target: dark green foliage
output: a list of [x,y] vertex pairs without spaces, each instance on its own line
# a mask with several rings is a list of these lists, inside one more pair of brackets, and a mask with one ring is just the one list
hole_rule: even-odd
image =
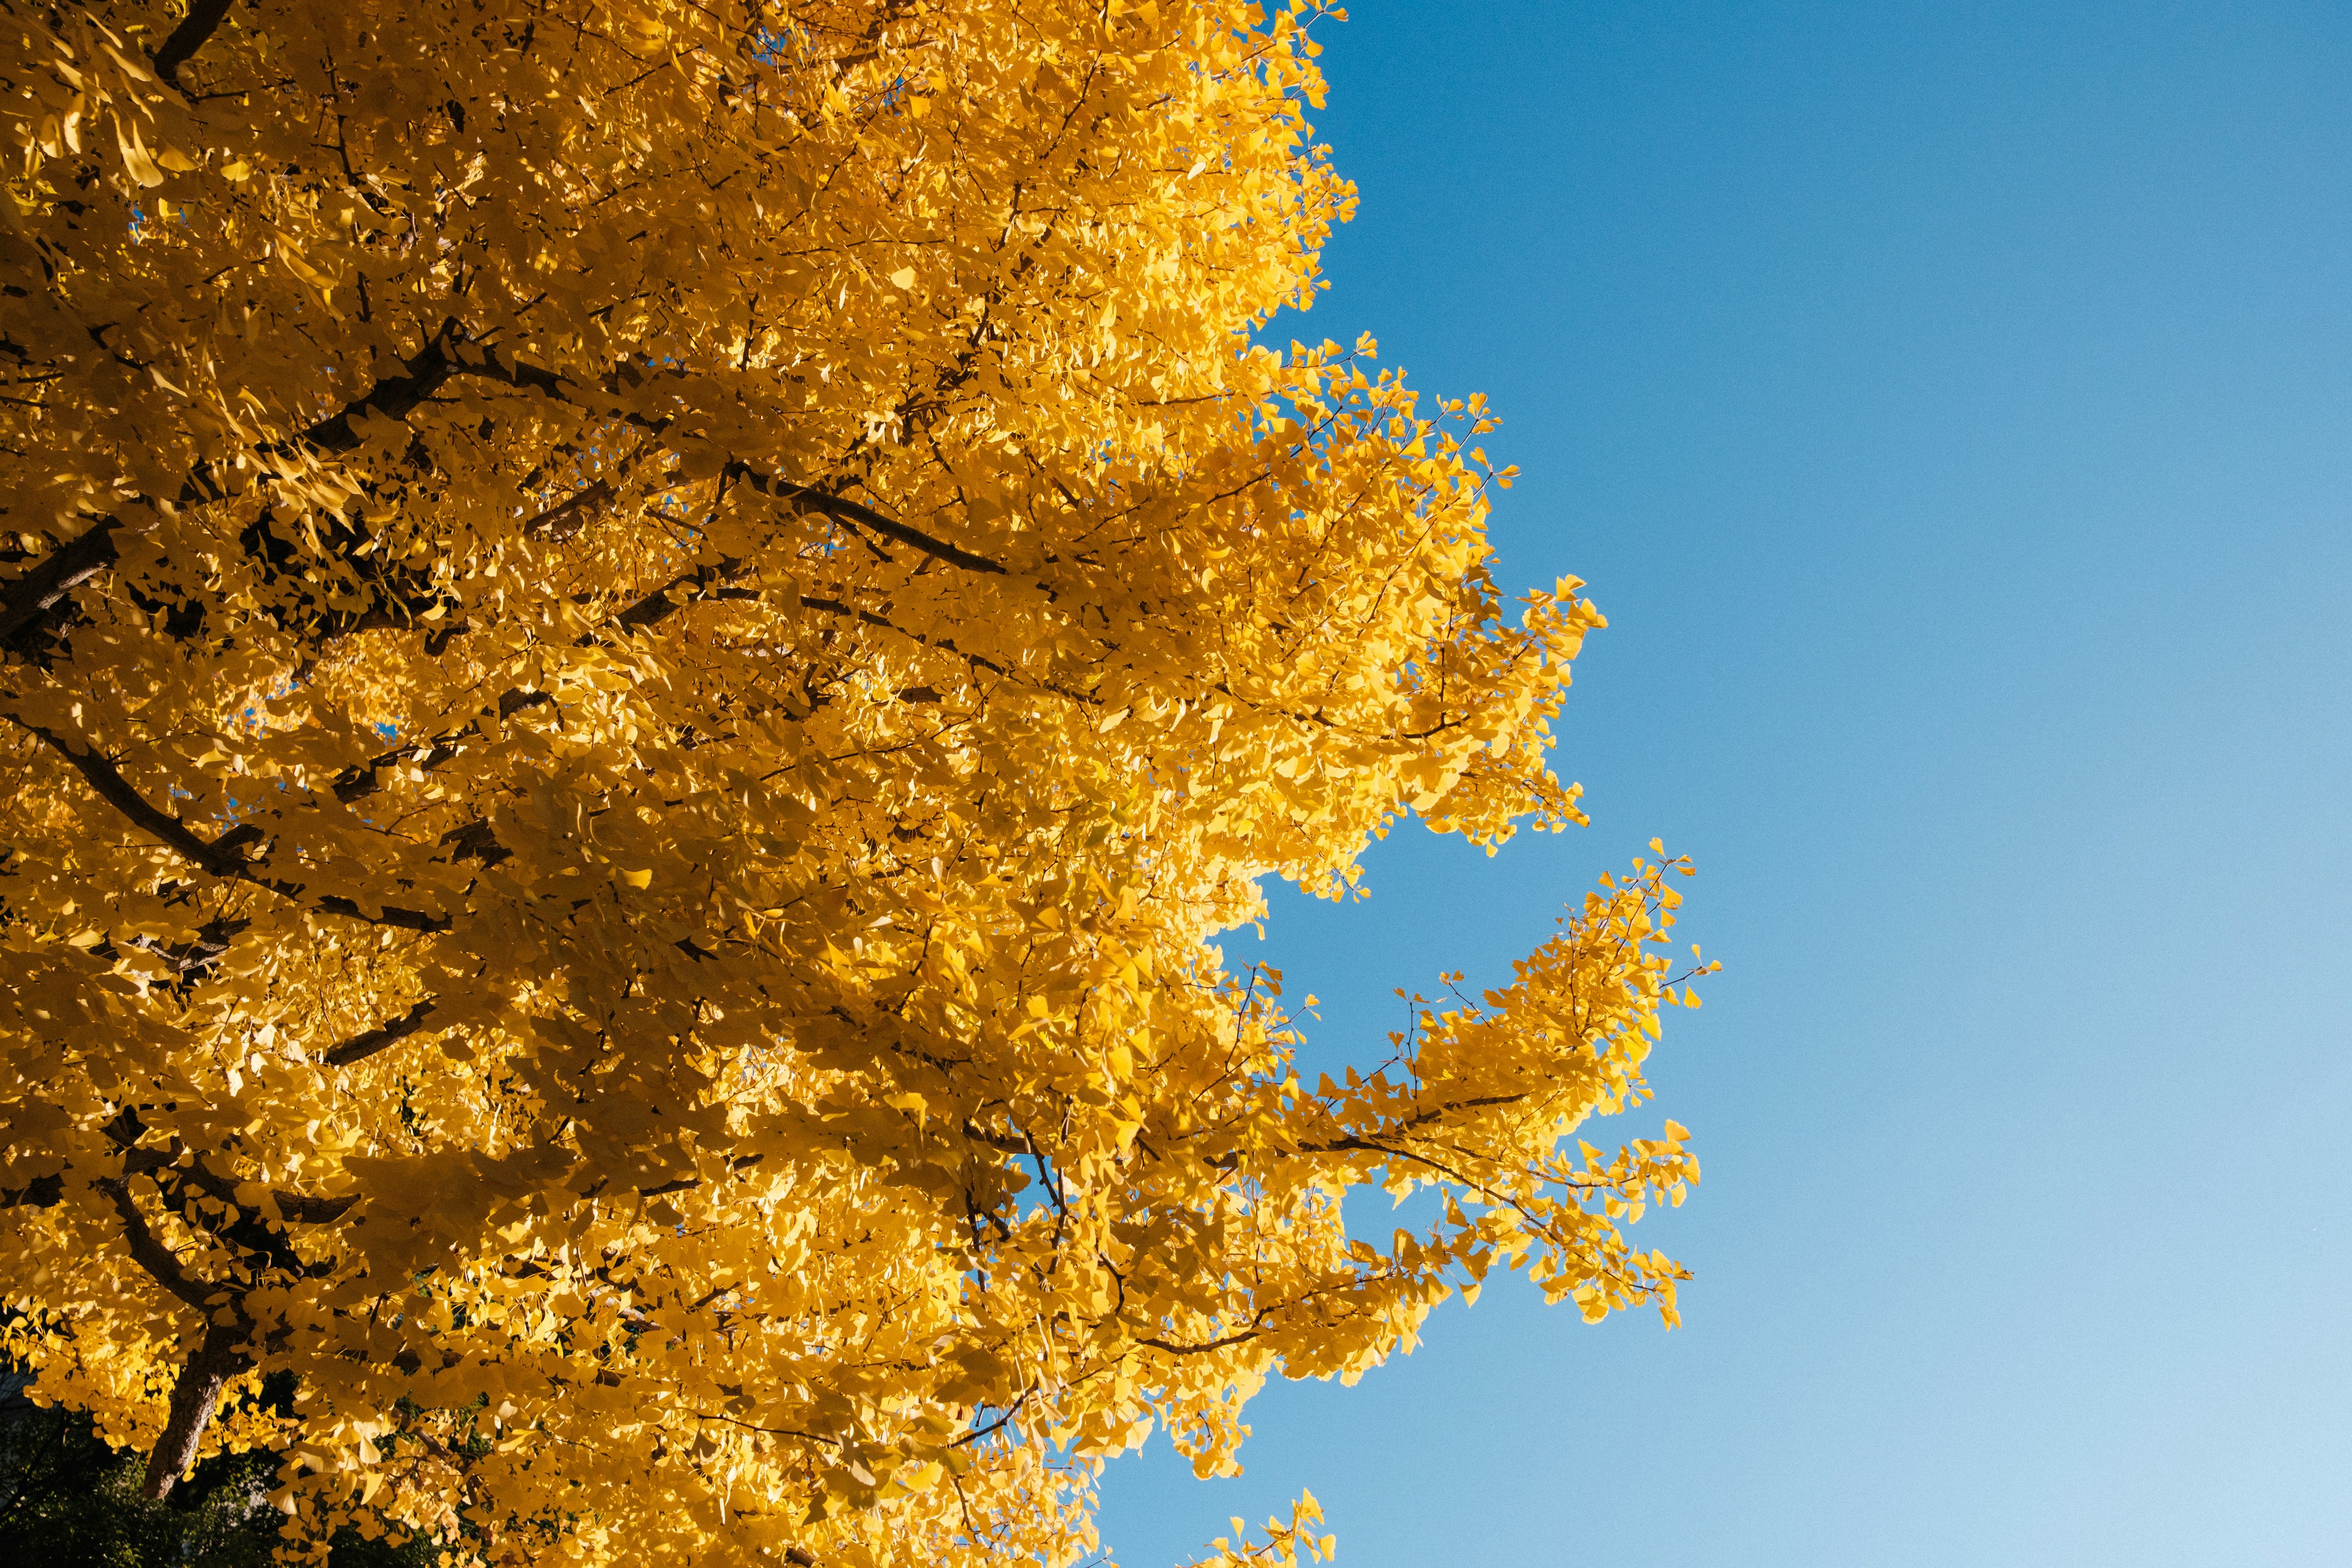
[[223,1568],[258,1568],[268,1563],[281,1517],[265,1502],[276,1458],[264,1454],[226,1456],[206,1460],[162,1503],[140,1497],[143,1457],[113,1449],[97,1436],[89,1417],[78,1412],[37,1408],[13,1385],[0,1405],[0,1551],[12,1562],[57,1568],[159,1568],[165,1564]]
[[[84,1413],[37,1407],[23,1395],[23,1376],[0,1373],[0,1562],[26,1568],[266,1568],[283,1517],[265,1500],[279,1460],[272,1452],[222,1456],[204,1461],[160,1503],[139,1495],[145,1457],[109,1447]],[[398,1547],[343,1531],[334,1541],[331,1568],[430,1568],[438,1551],[421,1540]],[[265,1399],[282,1399],[291,1391],[265,1388]]]

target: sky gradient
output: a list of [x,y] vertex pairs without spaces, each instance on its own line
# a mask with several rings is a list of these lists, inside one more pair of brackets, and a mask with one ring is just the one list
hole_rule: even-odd
[[1312,1061],[1379,1060],[1403,987],[1457,966],[1488,984],[1547,935],[1562,904],[1658,836],[1699,861],[1684,930],[1727,965],[1653,1059],[1655,1103],[1591,1131],[1601,1142],[1686,1122],[1706,1171],[1689,1205],[1635,1229],[1692,1267],[1678,1331],[1633,1315],[1590,1329],[1517,1280],[1433,1316],[1422,1348],[1359,1385],[1275,1385],[1253,1405],[1244,1479],[1202,1484],[1158,1440],[1104,1476],[1106,1543],[1125,1568],[1160,1568],[1312,1487],[1349,1568],[2330,1565],[2352,1562],[2351,964],[2346,800],[2352,742],[2352,13],[2338,5],[1423,5],[1367,0],[1323,37],[1333,98],[1316,123],[1363,203],[1324,257],[1331,291],[1288,332],[1346,341],[1367,330],[1427,394],[1486,393],[1506,422],[1487,449],[1525,470],[1493,524],[1507,586],[1578,574],[1612,622],[1579,660],[1558,766],[1587,786],[1591,828],[1516,841],[1495,861],[1412,829],[1371,851],[1369,903],[1337,909],[1276,886],[1268,935],[1227,943],[1324,998]]

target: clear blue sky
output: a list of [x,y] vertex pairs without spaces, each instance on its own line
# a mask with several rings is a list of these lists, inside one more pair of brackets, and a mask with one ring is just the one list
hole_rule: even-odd
[[1362,191],[1362,214],[1326,254],[1333,289],[1297,330],[1345,341],[1365,329],[1430,393],[1487,392],[1507,422],[1490,449],[1526,470],[1495,521],[1507,583],[1580,574],[1612,624],[1580,661],[1559,765],[1588,786],[1592,826],[1484,858],[1417,832],[1370,856],[1370,903],[1338,910],[1277,888],[1265,954],[1326,1001],[1316,1057],[1376,1056],[1402,986],[1458,964],[1486,981],[1542,939],[1560,904],[1657,834],[1700,861],[1687,930],[1730,966],[1655,1057],[1656,1105],[1608,1129],[1687,1122],[1707,1173],[1690,1205],[1637,1232],[1694,1267],[1680,1331],[1629,1317],[1592,1330],[1519,1288],[1440,1310],[1421,1350],[1360,1385],[1279,1384],[1255,1404],[1244,1479],[1200,1484],[1157,1442],[1106,1474],[1105,1531],[1124,1568],[1159,1568],[1312,1486],[1352,1568],[2336,1565],[2352,1563],[2352,11],[2341,5],[1362,4],[1325,38],[1333,98],[1318,128]]

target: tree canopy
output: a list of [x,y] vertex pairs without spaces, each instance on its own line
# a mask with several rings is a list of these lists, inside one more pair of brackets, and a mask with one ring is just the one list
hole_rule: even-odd
[[[0,1268],[8,1345],[41,1402],[86,1410],[160,1497],[206,1456],[268,1449],[289,1551],[346,1532],[436,1542],[457,1562],[1068,1563],[1091,1547],[1095,1464],[1159,1427],[1206,1474],[1235,1468],[1244,1404],[1268,1375],[1355,1378],[1501,1265],[1593,1317],[1644,1301],[1671,1317],[1679,1268],[1622,1227],[1697,1175],[1679,1126],[1603,1151],[1570,1142],[1585,1120],[1634,1105],[1662,1006],[1696,1000],[1664,948],[1677,900],[1664,851],[1593,891],[1500,990],[1428,1002],[1342,1081],[1303,1079],[1277,974],[1224,965],[1214,937],[1262,916],[1266,876],[1348,897],[1366,843],[1408,816],[1486,846],[1580,819],[1547,758],[1573,653],[1601,619],[1573,581],[1507,598],[1492,574],[1482,405],[1423,405],[1372,347],[1259,343],[1276,312],[1312,301],[1320,246],[1353,195],[1309,138],[1317,12],[1206,0],[555,0],[2,5],[8,159],[0,253]],[[1438,1189],[1433,1224],[1382,1242],[1349,1233],[1348,1193]],[[1214,1549],[1254,1563],[1321,1551],[1311,1499],[1265,1539]]]

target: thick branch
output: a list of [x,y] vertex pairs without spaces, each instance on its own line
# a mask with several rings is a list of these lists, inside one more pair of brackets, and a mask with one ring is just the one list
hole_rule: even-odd
[[145,1130],[134,1108],[128,1108],[101,1130],[124,1150],[124,1176],[148,1175],[161,1185],[168,1182],[166,1200],[185,1205],[184,1187],[193,1187],[225,1205],[236,1217],[227,1225],[212,1226],[216,1234],[289,1274],[306,1273],[306,1267],[283,1233],[285,1223],[327,1224],[340,1218],[361,1200],[359,1193],[332,1198],[268,1188],[269,1202],[277,1207],[278,1220],[267,1223],[239,1194],[240,1182],[213,1170],[174,1138],[169,1149],[142,1148],[137,1143]]
[[320,1058],[325,1065],[340,1068],[359,1062],[418,1031],[436,1005],[432,999],[424,999],[413,1005],[406,1014],[355,1037],[328,1050]]
[[[402,421],[456,375],[480,377],[581,407],[572,382],[553,371],[518,361],[501,361],[494,348],[484,350],[480,363],[466,363],[457,354],[461,325],[452,317],[394,374],[383,377],[337,411],[268,450],[353,451],[362,444],[356,422],[364,412]],[[121,519],[105,515],[0,591],[0,644],[12,643],[59,605],[74,589],[117,560]],[[939,561],[982,574],[1006,574],[1007,566],[841,496],[761,472],[740,460],[728,464],[726,474],[803,510],[821,513],[851,529],[911,547]],[[157,55],[158,66],[176,69],[224,17],[229,6],[215,0],[196,0],[188,18]],[[526,531],[562,532],[614,496],[609,484],[599,479],[526,524]],[[185,479],[174,504],[183,508],[225,499],[220,466],[201,463]],[[657,438],[670,433],[676,421],[665,416],[621,412],[623,421]],[[651,603],[630,607],[644,622],[662,617]],[[604,376],[603,391],[617,393],[625,375]],[[394,624],[362,616],[358,625]],[[203,15],[212,19],[193,33]]]
[[227,838],[207,841],[178,817],[146,801],[110,762],[94,750],[78,750],[70,742],[44,727],[10,716],[16,722],[68,761],[99,796],[135,825],[213,876],[226,879],[250,879],[252,868],[237,846],[224,847]]
[[191,0],[186,16],[159,48],[153,58],[156,71],[163,81],[179,89],[178,71],[212,37],[233,6],[234,0]]
[[[703,1184],[704,1177],[677,1177],[667,1182],[636,1189],[641,1197],[651,1198],[698,1188]],[[760,1164],[766,1157],[763,1152],[737,1157],[729,1163],[727,1169],[730,1173],[736,1173]]]
[[[452,317],[400,368],[336,411],[268,450],[353,451],[362,444],[355,421],[364,413],[403,420],[456,375],[480,377],[579,406],[571,381],[552,371],[519,361],[502,361],[492,347],[478,364],[461,362],[455,348],[463,330]],[[0,591],[0,644],[12,642],[58,605],[73,589],[116,561],[121,519],[106,515]],[[939,561],[982,574],[1006,574],[1007,566],[824,489],[776,478],[735,460],[724,470],[770,497],[831,518],[847,527],[909,546]],[[157,57],[160,69],[169,56],[174,70],[226,16],[228,6],[215,0],[197,0],[189,16]],[[610,485],[600,479],[530,521],[525,531],[562,532],[589,510],[612,500]],[[227,493],[217,481],[227,470],[205,463],[190,472],[174,503],[183,508],[224,499]],[[669,417],[622,412],[623,421],[656,437],[669,434],[676,422]],[[172,52],[202,15],[213,17],[175,58]],[[619,392],[624,374],[604,377],[605,392]]]
[[336,413],[302,430],[295,440],[329,452],[346,452],[357,448],[362,442],[352,421],[364,410],[402,421],[462,368],[448,349],[459,330],[457,321],[451,317],[416,353],[404,363],[401,374],[383,377]]
[[[142,1490],[151,1500],[163,1498],[192,1463],[228,1381],[254,1365],[242,1348],[251,1335],[251,1322],[233,1294],[189,1279],[174,1256],[152,1233],[122,1178],[103,1178],[93,1184],[110,1198],[122,1222],[131,1256],[163,1288],[202,1314],[206,1323],[205,1337],[175,1379],[164,1429],[152,1451]],[[215,1299],[226,1297],[231,1323],[215,1321]]]
[[[382,771],[402,762],[424,773],[432,773],[460,753],[461,742],[482,732],[478,720],[431,738],[393,748],[362,763],[352,764],[337,774],[331,786],[337,799],[347,805],[375,793],[381,786]],[[499,697],[496,709],[502,722],[518,711],[554,702],[547,692],[508,689]]]
[[528,536],[545,533],[562,541],[570,539],[583,527],[592,513],[614,499],[614,491],[605,479],[599,478],[522,524],[521,531]]
[[224,1293],[215,1288],[190,1279],[182,1268],[176,1258],[155,1237],[138,1210],[125,1179],[110,1177],[98,1180],[92,1184],[110,1198],[122,1222],[131,1257],[166,1290],[209,1318],[214,1298]]
[[231,1379],[251,1369],[255,1363],[242,1350],[243,1333],[212,1322],[199,1347],[182,1367],[173,1388],[165,1426],[150,1455],[141,1492],[151,1500],[161,1500],[194,1463],[204,1435]]
[[[628,630],[641,630],[658,624],[688,603],[722,599],[752,600],[760,597],[756,591],[719,586],[743,575],[751,563],[737,558],[727,558],[680,575],[625,607],[613,617],[615,624]],[[589,633],[578,639],[582,647],[599,640],[596,633]],[[681,590],[693,590],[684,600],[677,596]]]
[[25,575],[9,584],[0,603],[0,642],[9,642],[49,611],[72,590],[112,563],[118,554],[113,534],[121,525],[118,518],[107,516],[97,519],[86,531],[39,559]]
[[145,935],[129,938],[130,946],[164,961],[183,981],[197,977],[226,954],[232,941],[251,925],[249,921],[242,918],[215,917],[197,929],[190,941],[171,944]]
[[[113,563],[119,552],[114,535],[123,526],[120,519],[110,515],[98,518],[86,531],[38,560],[29,571],[0,591],[0,643],[12,642],[81,584]],[[332,452],[351,451],[360,444],[353,421],[363,408],[403,419],[459,368],[446,348],[457,327],[451,318],[395,375],[386,376],[338,411],[299,433],[293,442]],[[230,6],[212,0],[197,0],[188,17],[158,54],[157,64],[167,79],[208,36]],[[221,499],[226,495],[214,477],[229,471],[218,465],[199,464],[187,477],[174,503],[183,508]],[[212,17],[174,58],[173,52],[208,10]]]
[[[183,1165],[176,1152],[154,1149],[131,1149],[123,1164],[127,1174],[145,1174],[193,1186],[228,1205],[238,1205],[237,1182],[206,1167],[199,1157]],[[362,1194],[331,1198],[272,1189],[268,1193],[282,1221],[312,1225],[333,1223],[359,1203]],[[248,1250],[267,1257],[273,1265],[289,1272],[302,1272],[303,1265],[280,1236],[274,1235],[254,1215],[240,1211],[240,1219],[222,1235]]]

